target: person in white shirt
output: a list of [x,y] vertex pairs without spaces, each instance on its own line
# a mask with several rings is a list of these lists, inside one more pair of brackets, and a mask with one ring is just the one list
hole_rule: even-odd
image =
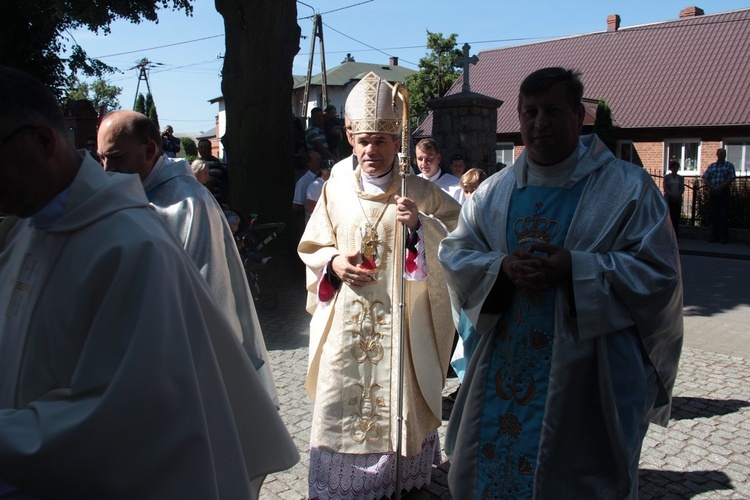
[[305,223],[309,218],[311,213],[305,210],[307,189],[316,179],[320,170],[322,161],[318,152],[312,150],[307,152],[305,159],[305,164],[307,168],[307,172],[298,180],[295,186],[292,209],[296,212],[305,212]]
[[422,140],[415,145],[417,165],[422,173],[419,176],[437,184],[441,189],[463,205],[465,199],[463,192],[459,184],[459,179],[448,173],[443,172],[440,167],[442,156],[435,141],[430,138]]
[[318,177],[308,186],[306,195],[305,210],[307,214],[312,214],[317,202],[321,195],[324,183],[331,177],[332,165],[327,165],[319,171]]

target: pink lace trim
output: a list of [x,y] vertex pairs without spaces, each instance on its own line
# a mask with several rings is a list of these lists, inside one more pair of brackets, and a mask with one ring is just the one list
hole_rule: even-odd
[[[347,454],[313,446],[310,451],[309,482],[309,497],[322,500],[331,499],[371,500],[393,495],[395,491],[395,477],[396,457],[395,453],[372,454]],[[407,490],[421,487],[431,482],[432,465],[439,465],[441,461],[439,435],[435,431],[424,439],[421,451],[417,456],[402,458],[402,489]]]

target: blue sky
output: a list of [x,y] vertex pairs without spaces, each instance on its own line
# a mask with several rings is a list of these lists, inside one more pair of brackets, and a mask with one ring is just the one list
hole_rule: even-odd
[[[539,0],[526,1],[466,0],[459,2],[435,0],[309,0],[297,3],[298,21],[303,37],[293,67],[294,75],[305,75],[307,71],[312,30],[311,14],[318,13],[322,16],[327,68],[334,68],[350,52],[357,62],[387,64],[390,56],[398,56],[400,65],[417,70],[419,59],[426,54],[426,30],[444,35],[457,34],[458,47],[469,42],[472,54],[499,47],[606,30],[606,17],[611,14],[619,14],[624,27],[677,19],[681,10],[692,5],[700,6],[707,15],[750,7],[750,0],[715,0],[697,4],[688,0]],[[138,82],[137,71],[131,68],[144,57],[154,63],[149,80],[162,125],[171,124],[177,133],[196,133],[212,130],[218,106],[207,101],[221,95],[220,72],[224,50],[223,20],[210,0],[195,0],[193,17],[166,10],[160,12],[158,24],[145,22],[135,25],[121,21],[113,24],[109,35],[78,30],[70,34],[90,54],[123,71],[107,78],[109,82],[124,88],[119,100],[123,108],[132,109]],[[313,74],[320,72],[319,44],[315,43]],[[141,90],[145,95],[145,83],[141,82]]]

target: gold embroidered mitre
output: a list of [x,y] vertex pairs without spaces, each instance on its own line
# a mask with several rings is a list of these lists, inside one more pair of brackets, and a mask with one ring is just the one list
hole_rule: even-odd
[[395,106],[393,102],[393,86],[388,82],[378,77],[374,72],[370,72],[353,88],[346,101],[345,108],[345,115],[350,121],[353,134],[364,133],[381,133],[401,136],[402,101],[398,98]]

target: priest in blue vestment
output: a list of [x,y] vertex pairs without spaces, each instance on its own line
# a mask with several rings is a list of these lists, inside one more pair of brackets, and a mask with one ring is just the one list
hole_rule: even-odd
[[565,68],[543,68],[529,75],[520,86],[518,113],[525,150],[513,165],[486,180],[463,207],[458,227],[441,244],[439,255],[449,285],[455,321],[462,309],[477,331],[477,339],[450,419],[445,449],[452,460],[448,483],[454,498],[637,498],[638,465],[642,443],[650,421],[666,426],[683,337],[682,290],[678,250],[665,201],[651,178],[642,168],[615,158],[596,135],[581,136],[583,85],[578,74]]

